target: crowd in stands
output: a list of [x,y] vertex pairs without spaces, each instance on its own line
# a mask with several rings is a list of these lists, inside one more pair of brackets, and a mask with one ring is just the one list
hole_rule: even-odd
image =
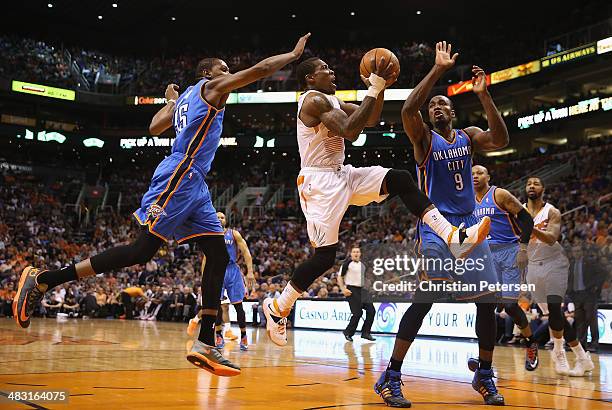
[[[101,210],[85,234],[76,214],[63,208],[62,199],[66,184],[61,182],[48,183],[28,174],[3,170],[0,179],[0,315],[11,316],[10,306],[20,273],[26,265],[59,267],[84,259],[103,250],[133,240],[139,229],[130,214],[138,205],[140,196],[146,188],[152,170],[106,176],[111,186],[122,180],[129,180],[124,205],[120,210]],[[135,266],[62,286],[48,292],[37,314],[51,316],[109,317],[185,321],[194,314],[200,287],[200,262],[197,250],[189,246],[172,243],[161,249],[152,261],[143,266]],[[612,252],[612,219],[609,212],[611,177],[609,160],[611,144],[607,141],[582,146],[553,149],[545,153],[538,151],[528,158],[520,158],[520,167],[516,166],[517,157],[499,164],[478,156],[477,161],[489,167],[493,183],[502,186],[553,160],[557,163],[573,160],[574,172],[562,181],[546,186],[547,198],[564,213],[584,205],[580,210],[564,215],[561,241],[571,260],[572,272],[576,269],[604,272],[592,291],[597,299],[612,302],[610,263]],[[249,291],[248,299],[258,300],[282,290],[296,266],[312,253],[297,198],[289,198],[278,204],[275,209],[256,216],[240,213],[232,218],[232,226],[243,234],[252,253],[257,285]],[[397,199],[388,201],[368,220],[357,208],[351,207],[342,223],[337,264],[306,291],[304,296],[315,298],[341,297],[335,273],[352,244],[396,246],[413,249],[416,232],[416,220]],[[245,159],[244,173],[249,183],[264,185],[283,181],[293,189],[294,172],[269,173],[276,178],[267,182],[262,171],[277,167],[282,170],[295,159],[280,156],[272,158],[269,153],[265,157]],[[126,312],[121,294],[125,288],[142,285],[145,297],[134,304],[134,311]],[[225,186],[233,185],[237,172],[216,167],[215,182]],[[359,156],[354,161],[355,165],[365,165],[367,161]],[[515,192],[521,200],[525,199],[523,192]],[[573,293],[570,284],[568,297]]]
[[[251,66],[271,55],[287,51],[283,49],[266,49],[262,47],[205,48],[200,50],[187,45],[179,52],[169,53],[161,52],[157,55],[121,55],[106,51],[94,50],[82,46],[69,46],[53,40],[31,39],[8,35],[0,36],[0,49],[4,58],[0,62],[0,77],[34,82],[71,88],[84,88],[93,91],[139,95],[161,95],[167,84],[176,83],[184,89],[194,82],[196,65],[204,57],[217,57],[225,60],[231,71],[235,72]],[[462,57],[456,68],[446,76],[445,81],[455,82],[471,78],[471,64],[481,65],[488,72],[506,68],[542,57],[551,50],[544,50],[539,42],[528,36],[517,36],[510,42],[504,42],[501,51],[499,35],[480,36],[470,32],[455,33],[453,42]],[[302,57],[320,56],[335,72],[339,89],[363,88],[358,69],[361,58],[369,50],[380,45],[372,39],[358,44],[332,42],[327,46],[308,44]],[[384,45],[398,57],[402,71],[395,88],[411,88],[427,73],[433,63],[435,54],[434,44],[437,39],[399,40]],[[291,64],[274,78],[263,80],[246,88],[241,91],[278,91],[295,90],[297,86],[294,76],[296,64]],[[564,46],[562,41],[555,41],[554,51],[558,52],[576,46],[572,43]]]

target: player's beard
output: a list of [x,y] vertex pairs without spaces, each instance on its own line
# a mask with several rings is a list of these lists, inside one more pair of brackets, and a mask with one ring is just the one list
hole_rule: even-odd
[[540,198],[541,198],[542,194],[540,193],[535,192],[531,193],[528,193],[527,195],[528,199],[532,200],[536,200]]

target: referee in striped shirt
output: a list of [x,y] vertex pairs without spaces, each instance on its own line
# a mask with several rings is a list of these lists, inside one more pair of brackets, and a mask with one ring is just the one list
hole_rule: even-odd
[[372,341],[376,340],[370,333],[375,315],[375,310],[373,305],[371,296],[366,288],[364,288],[366,265],[360,260],[361,256],[361,252],[359,246],[354,246],[351,250],[350,258],[346,259],[341,266],[338,276],[338,283],[344,295],[347,297],[352,315],[348,325],[343,333],[347,341],[353,341],[353,335],[355,334],[359,321],[365,309],[366,317],[361,330],[361,338]]

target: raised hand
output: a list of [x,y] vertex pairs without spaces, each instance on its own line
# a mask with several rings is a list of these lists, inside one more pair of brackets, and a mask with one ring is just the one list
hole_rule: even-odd
[[474,93],[479,94],[486,92],[487,88],[486,79],[486,75],[483,69],[475,65],[472,68],[473,77],[472,78],[473,89]]
[[178,99],[179,95],[178,91],[179,87],[178,85],[174,84],[169,84],[166,89],[165,93],[165,97],[167,101],[172,100],[176,101]]
[[294,49],[292,53],[293,53],[294,56],[296,60],[297,59],[303,54],[307,40],[311,36],[310,32],[305,35],[301,37],[300,38],[296,44]]
[[459,54],[457,52],[453,55],[451,54],[452,48],[452,44],[443,41],[436,43],[436,48],[435,65],[440,67],[446,70],[450,69],[454,65]]
[[[388,82],[387,86],[390,85],[396,81],[399,74],[398,72],[395,72],[395,68],[393,63],[386,64],[386,59],[382,56],[378,65],[376,64],[376,60],[373,56],[370,60],[370,72],[386,80],[392,79],[394,81]],[[362,75],[360,76],[366,87],[370,87],[371,83],[370,80]]]

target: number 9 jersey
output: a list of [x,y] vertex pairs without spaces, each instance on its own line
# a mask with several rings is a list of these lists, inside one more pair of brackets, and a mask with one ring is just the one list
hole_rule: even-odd
[[454,129],[452,132],[453,140],[449,142],[436,132],[432,130],[430,147],[422,164],[417,167],[418,186],[423,191],[442,214],[461,215],[472,214],[475,208],[475,200],[472,176],[472,146],[470,138],[463,130]]

